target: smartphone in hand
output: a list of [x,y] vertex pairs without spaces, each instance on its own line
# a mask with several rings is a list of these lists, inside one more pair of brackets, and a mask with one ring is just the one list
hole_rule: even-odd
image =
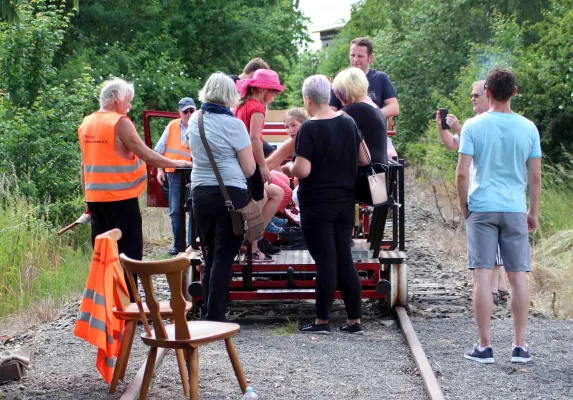
[[441,120],[441,125],[443,130],[447,130],[451,128],[450,127],[447,123],[446,121],[446,117],[448,114],[448,109],[440,108],[439,109]]

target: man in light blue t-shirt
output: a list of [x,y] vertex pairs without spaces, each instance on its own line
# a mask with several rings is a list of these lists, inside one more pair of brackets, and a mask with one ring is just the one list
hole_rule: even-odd
[[[532,359],[524,338],[529,309],[529,297],[526,273],[531,271],[531,261],[528,234],[536,229],[541,188],[541,154],[539,133],[533,122],[511,111],[511,99],[517,92],[514,74],[508,69],[497,67],[488,72],[485,89],[490,102],[489,111],[468,120],[462,128],[456,179],[457,189],[462,212],[466,217],[468,264],[474,275],[474,316],[478,327],[479,341],[472,350],[466,351],[465,358],[482,363],[494,363],[490,328],[492,305],[490,290],[498,244],[513,291],[512,300],[512,311],[514,323],[514,336],[511,361],[518,363],[528,362]],[[529,195],[529,210],[526,201],[526,191]]]

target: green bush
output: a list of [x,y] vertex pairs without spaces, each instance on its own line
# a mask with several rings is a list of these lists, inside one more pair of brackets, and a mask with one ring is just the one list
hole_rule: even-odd
[[91,247],[88,229],[80,228],[61,237],[55,235],[57,230],[50,220],[50,214],[41,211],[46,205],[23,196],[14,177],[4,174],[0,175],[0,317],[25,310],[32,306],[48,301],[57,306],[60,302],[83,288],[87,277],[91,252]]

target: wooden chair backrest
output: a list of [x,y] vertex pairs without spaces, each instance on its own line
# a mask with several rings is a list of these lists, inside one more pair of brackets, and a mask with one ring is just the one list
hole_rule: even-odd
[[[115,300],[116,308],[120,311],[124,311],[131,303],[129,296],[125,294],[123,290],[119,289],[119,283],[118,278],[114,273],[114,296],[116,296],[116,302]],[[117,247],[117,242],[121,239],[122,235],[121,230],[116,228],[99,235],[99,236],[111,238],[115,242]]]
[[156,339],[168,339],[164,324],[159,311],[159,302],[155,294],[152,279],[152,275],[166,275],[171,294],[170,305],[173,312],[173,317],[175,325],[175,340],[182,340],[191,338],[187,323],[185,312],[186,302],[182,290],[183,273],[190,265],[190,260],[184,256],[178,256],[172,259],[156,261],[139,261],[133,260],[122,253],[120,256],[120,260],[123,267],[128,273],[128,279],[132,289],[144,326],[147,336],[151,336],[151,331],[149,327],[135,281],[132,274],[137,274],[144,289],[147,305],[153,322]]

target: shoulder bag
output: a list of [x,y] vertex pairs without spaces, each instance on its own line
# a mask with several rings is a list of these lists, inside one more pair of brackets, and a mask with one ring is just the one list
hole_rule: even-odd
[[386,174],[388,169],[386,165],[379,163],[372,163],[368,153],[366,150],[364,140],[362,140],[361,145],[367,156],[369,163],[367,166],[359,166],[358,169],[356,181],[356,202],[367,204],[373,206],[379,206],[383,205],[388,201],[387,184]]
[[205,134],[203,116],[203,112],[199,111],[198,122],[201,139],[206,151],[215,174],[222,193],[225,200],[225,204],[228,209],[231,216],[234,235],[245,235],[248,242],[253,242],[262,236],[265,228],[264,223],[259,206],[254,200],[250,199],[247,205],[239,209],[235,209],[223,181],[206,138]]

